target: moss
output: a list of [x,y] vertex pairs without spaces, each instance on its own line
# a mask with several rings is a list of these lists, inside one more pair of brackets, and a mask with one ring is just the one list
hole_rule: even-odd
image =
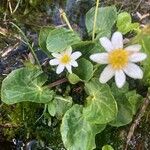
[[[25,142],[30,140],[35,139],[39,141],[44,141],[44,142],[47,146],[50,142],[51,146],[59,145],[58,144],[62,143],[60,134],[59,129],[59,121],[53,118],[52,121],[51,126],[49,126],[49,121],[50,117],[49,114],[46,113],[43,117],[41,117],[42,112],[43,114],[43,108],[44,108],[42,104],[38,104],[34,103],[24,102],[25,103],[20,103],[13,105],[9,106],[4,104],[3,105],[0,112],[2,115],[2,117],[0,119],[0,124],[13,126],[15,127],[9,128],[3,128],[2,130],[6,139],[7,140],[11,140],[14,138],[19,139]],[[37,119],[39,119],[38,122]]]
[[107,126],[105,130],[96,136],[96,141],[97,149],[95,150],[101,150],[101,148],[105,145],[110,144],[108,145],[112,145],[115,150],[122,150],[125,143],[123,142],[125,142],[126,134],[126,127],[124,128],[120,127],[122,128],[117,128],[109,126]]

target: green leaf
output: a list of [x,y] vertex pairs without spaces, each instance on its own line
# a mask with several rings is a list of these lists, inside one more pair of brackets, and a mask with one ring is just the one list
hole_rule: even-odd
[[118,31],[123,32],[121,33],[125,34],[129,32],[134,30],[138,30],[139,26],[139,23],[132,23],[131,15],[130,14],[126,12],[123,12],[119,14],[117,20],[117,25]]
[[57,107],[56,103],[53,99],[52,101],[48,103],[48,111],[50,115],[54,117],[56,114],[57,109],[56,111]]
[[100,32],[99,32],[96,37],[95,40],[97,40],[99,43],[99,39],[102,37],[106,37],[110,38],[111,36],[111,30],[104,30]]
[[62,139],[65,146],[67,150],[91,150],[95,148],[96,147],[95,142],[95,135],[100,132],[105,128],[105,125],[96,125],[92,124],[86,120],[82,113],[83,109],[83,107],[79,105],[75,104],[71,109],[67,111],[62,120],[61,131]]
[[42,73],[42,72],[35,68],[34,69],[28,68],[22,68],[13,71],[4,79],[2,83],[1,94],[1,98],[4,103],[8,104],[12,104],[20,102],[27,101],[39,103],[46,103],[52,100],[54,92],[49,89],[45,87],[42,87],[46,81],[47,80],[47,76]]
[[142,101],[142,96],[138,94],[137,94],[136,90],[132,90],[134,91],[129,91],[129,92],[125,94],[127,99],[128,99],[128,101],[130,104],[130,109],[132,110],[132,114],[135,115]]
[[39,44],[43,52],[44,52],[48,55],[50,55],[50,53],[46,47],[46,41],[49,34],[53,29],[54,31],[54,27],[44,27],[42,28],[41,29],[39,35]]
[[58,118],[62,118],[62,117],[65,113],[72,105],[72,97],[68,96],[69,97],[55,96],[53,100],[49,102],[48,107],[48,112],[49,112],[51,116],[56,116]]
[[114,150],[112,146],[110,145],[106,145],[102,147],[102,150]]
[[148,27],[143,28],[139,34],[138,32],[138,35],[133,39],[133,43],[138,43],[142,45],[142,47],[141,51],[142,51],[147,54],[147,56],[146,60],[145,60],[141,63],[143,67],[144,75],[143,79],[141,80],[143,81],[145,85],[150,86],[150,70],[149,72],[150,68],[150,58],[149,60],[150,56],[150,43],[149,45],[150,37],[150,26],[146,26]]
[[[98,8],[98,12],[96,26],[96,33],[100,34],[100,32],[103,36],[105,35],[101,33],[109,33],[107,32],[111,31],[112,28],[116,21],[117,17],[117,11],[115,7],[113,6],[109,7],[104,7]],[[87,12],[86,17],[86,26],[89,33],[91,34],[93,30],[94,19],[95,11],[95,7],[93,7]]]
[[87,120],[93,123],[101,124],[105,124],[111,121],[116,117],[117,113],[117,105],[115,100],[108,85],[104,84],[101,84],[98,79],[92,79],[91,81],[85,84],[86,89],[87,93],[89,96],[87,99],[87,103],[83,111],[84,115],[86,116]]
[[73,73],[68,75],[68,79],[71,84],[75,84],[79,82],[79,81],[83,81],[75,74]]
[[117,88],[115,84],[113,84],[112,89],[111,87],[113,94],[113,95],[115,98],[117,102],[118,108],[118,113],[116,118],[110,123],[112,126],[116,126],[119,127],[130,123],[131,122],[134,115],[139,107],[141,96],[136,93],[136,91],[129,91],[128,84],[126,84],[123,88],[119,89]]
[[118,127],[123,126],[130,123],[132,121],[133,113],[132,115],[132,110],[130,108],[129,102],[126,100],[128,99],[122,98],[120,102],[119,100],[117,104],[118,104],[118,114],[115,120],[113,120],[110,124],[110,125]]
[[78,67],[73,69],[74,74],[75,74],[83,81],[88,81],[92,78],[93,74],[93,67],[92,63],[84,58],[83,58],[79,60],[78,63]]
[[58,29],[52,30],[49,34],[47,38],[46,43],[47,46],[46,46],[49,52],[60,52],[64,50],[68,47],[73,45],[76,44],[81,41],[80,37],[72,31],[69,30],[64,28],[60,28]]
[[83,57],[84,55],[84,58],[89,59],[89,58],[91,54],[100,52],[104,51],[104,49],[100,44],[100,43],[89,41],[83,41],[73,46],[73,50],[76,51],[80,50],[82,54]]
[[150,43],[149,45],[150,39],[150,35],[145,35],[147,36],[143,36],[141,39],[142,50],[147,54],[147,59],[142,62],[143,66],[144,76],[143,81],[144,81],[146,85],[150,86],[150,58],[149,60],[150,56]]

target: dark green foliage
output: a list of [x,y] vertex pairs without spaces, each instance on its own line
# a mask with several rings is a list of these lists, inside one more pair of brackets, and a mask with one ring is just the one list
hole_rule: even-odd
[[[64,146],[70,150],[90,150],[96,147],[100,150],[111,149],[111,146],[102,147],[105,145],[111,144],[115,150],[122,150],[125,142],[128,130],[128,126],[124,127],[119,127],[128,124],[132,121],[140,106],[142,98],[139,94],[144,96],[147,92],[147,88],[150,84],[149,63],[149,59],[142,64],[145,72],[144,80],[137,82],[129,79],[130,86],[118,90],[115,86],[110,84],[112,80],[106,85],[100,84],[98,79],[91,79],[93,76],[98,77],[103,67],[89,61],[89,56],[96,52],[104,51],[98,41],[100,37],[105,36],[110,37],[118,17],[117,28],[125,34],[134,31],[138,31],[139,24],[133,23],[129,14],[123,13],[119,17],[117,10],[114,6],[103,7],[98,9],[98,18],[96,24],[96,34],[95,41],[81,41],[79,35],[86,40],[90,40],[93,27],[93,23],[95,11],[94,7],[89,10],[94,4],[95,0],[67,0],[67,8],[65,0],[20,0],[11,0],[11,7],[7,4],[7,1],[2,0],[0,8],[0,16],[4,22],[3,27],[10,30],[11,34],[7,39],[3,37],[0,42],[0,47],[8,44],[10,39],[14,39],[14,32],[16,36],[16,30],[8,22],[16,23],[28,37],[30,42],[35,44],[35,49],[40,47],[48,56],[51,60],[51,52],[60,52],[72,44],[74,51],[81,51],[84,58],[78,59],[79,68],[73,68],[73,74],[67,76],[70,82],[50,88],[45,86],[65,76],[65,72],[57,77],[55,73],[53,67],[48,66],[48,59],[42,66],[46,76],[42,72],[25,69],[19,69],[11,72],[3,82],[2,93],[2,101],[8,104],[14,104],[9,106],[0,102],[0,124],[1,130],[8,141],[14,138],[22,140],[26,143],[30,140],[37,139],[39,146],[39,150],[44,150],[46,146],[55,150],[59,150]],[[145,140],[148,144],[144,146],[145,150],[149,148],[149,141],[150,137],[147,133],[150,127],[149,122],[149,110],[140,124],[136,139],[140,133],[141,142]],[[65,28],[54,27],[54,24],[59,26],[62,22],[60,18],[59,8],[65,8],[69,19],[74,30],[77,31],[78,35],[73,32]],[[141,35],[137,35],[137,41],[143,45],[143,51],[149,55],[149,36],[141,38]],[[39,45],[36,43],[38,39],[30,37],[30,32],[38,31],[41,29],[39,36]],[[16,6],[19,1],[19,6],[15,12],[12,12]],[[101,1],[100,6],[111,1]],[[60,119],[62,119],[61,134],[60,133]],[[16,41],[16,39],[9,42],[13,45]],[[24,57],[29,57],[27,52]],[[46,28],[45,25],[53,25]],[[95,145],[95,136],[97,133],[96,141]],[[86,17],[86,26],[85,23],[85,15]],[[106,129],[102,132],[106,125]],[[141,83],[144,82],[144,87]],[[76,103],[83,105],[73,104]],[[5,16],[7,20],[5,22]],[[61,139],[62,135],[63,143]],[[117,126],[118,128],[112,127]]]
[[[61,143],[60,133],[59,130],[59,124],[61,123],[54,118],[53,117],[50,121],[50,117],[48,113],[46,112],[43,114],[45,115],[41,117],[41,116],[43,112],[44,106],[43,104],[32,103],[28,102],[24,102],[9,106],[4,104],[3,105],[0,110],[0,114],[2,115],[2,118],[0,118],[0,125],[8,125],[8,124],[13,127],[11,128],[5,128],[7,127],[2,128],[2,131],[7,139],[7,140],[11,140],[14,138],[22,140],[25,142],[29,141],[30,140],[35,139],[39,141],[43,141],[45,145],[46,145],[50,144],[53,148],[56,145]],[[40,117],[42,118],[40,119],[39,119]],[[53,140],[56,139],[58,140]],[[50,123],[51,121],[51,125]]]

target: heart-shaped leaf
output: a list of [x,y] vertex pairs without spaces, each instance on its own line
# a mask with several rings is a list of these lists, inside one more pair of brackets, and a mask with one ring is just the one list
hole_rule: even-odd
[[72,108],[67,111],[62,120],[61,131],[62,139],[64,144],[67,149],[68,150],[91,150],[95,148],[95,135],[100,132],[105,128],[105,125],[98,125],[92,124],[86,120],[82,113],[83,109],[83,106],[77,105],[77,104],[72,107]]
[[[104,7],[98,8],[97,20],[96,25],[96,34],[97,32],[100,36],[100,32],[102,36],[106,36],[111,30],[111,29],[115,23],[117,19],[117,11],[115,7],[113,6],[109,6],[111,7]],[[93,29],[94,20],[95,12],[95,7],[93,7],[87,12],[86,17],[86,26],[89,33],[92,33]]]
[[58,29],[52,30],[49,34],[46,41],[47,46],[46,46],[48,50],[48,51],[53,52],[60,52],[64,50],[68,47],[73,45],[76,44],[81,41],[79,36],[75,33],[74,32],[64,28],[60,28]]
[[118,89],[114,83],[112,87],[112,92],[116,100],[118,106],[118,110],[117,117],[110,123],[112,126],[116,126],[119,127],[127,124],[131,122],[133,117],[135,114],[140,105],[141,101],[141,99],[142,99],[140,95],[135,92],[137,91],[129,91],[128,86],[128,84],[125,85],[122,89]]
[[117,114],[117,104],[114,98],[108,85],[104,84],[101,84],[98,79],[92,79],[91,81],[85,84],[85,86],[87,93],[90,96],[87,98],[87,102],[83,111],[84,115],[86,116],[87,120],[91,121],[93,123],[101,124],[105,124],[109,122],[115,118]]
[[20,102],[27,101],[39,103],[46,103],[52,100],[54,92],[46,87],[42,87],[45,82],[46,82],[47,78],[47,76],[42,73],[43,72],[35,68],[22,68],[13,71],[3,80],[2,84],[1,93],[1,97],[2,101],[8,104],[12,104]]
[[43,51],[48,55],[50,55],[50,53],[47,48],[46,45],[46,41],[49,34],[53,29],[54,31],[54,27],[45,27],[41,28],[39,35],[39,44],[42,50]]

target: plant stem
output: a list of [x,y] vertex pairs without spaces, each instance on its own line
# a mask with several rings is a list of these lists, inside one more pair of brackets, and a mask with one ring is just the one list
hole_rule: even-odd
[[33,55],[33,56],[35,59],[40,69],[42,70],[40,63],[35,53],[33,48],[29,42],[28,38],[26,36],[22,30],[15,24],[12,22],[10,22],[13,26],[17,28],[20,33],[21,33],[24,39],[26,44],[29,46],[30,50]]
[[94,67],[93,74],[94,74],[100,65],[101,64],[96,64]]
[[94,42],[96,28],[97,17],[98,11],[99,1],[101,0],[96,0],[96,6],[94,18],[93,29],[92,39]]
[[18,2],[15,8],[12,13],[13,15],[15,13],[19,6],[21,0],[18,0]]
[[73,28],[72,28],[68,19],[65,12],[64,13],[63,9],[59,9],[60,15],[64,20],[71,31],[73,31]]
[[10,0],[8,0],[8,4],[10,11],[11,15],[13,11],[12,12],[12,8]]

